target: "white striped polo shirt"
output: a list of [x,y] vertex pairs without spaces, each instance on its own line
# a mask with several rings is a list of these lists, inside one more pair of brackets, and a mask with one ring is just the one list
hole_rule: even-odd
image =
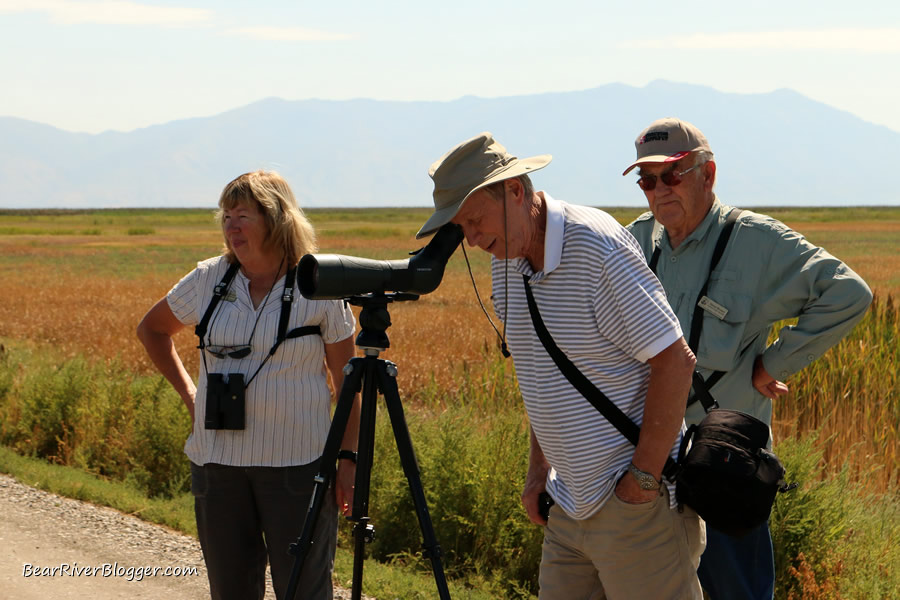
[[[514,361],[520,389],[533,430],[551,467],[546,486],[553,499],[574,519],[587,519],[602,507],[633,456],[634,446],[569,383],[542,345],[535,332],[527,304],[522,277],[527,274],[542,318],[556,343],[584,375],[637,424],[641,424],[649,376],[647,361],[683,336],[680,326],[669,305],[662,287],[647,266],[644,255],[633,236],[604,211],[559,202],[542,192],[547,204],[544,270],[535,274],[526,259],[492,260],[493,301],[496,314],[506,322],[508,342]],[[504,268],[508,269],[509,293],[505,300]],[[675,506],[675,486],[670,486],[671,503]],[[671,451],[676,458],[680,433]],[[508,301],[509,319],[504,313],[504,301]]]
[[[246,421],[244,430],[206,430],[204,425],[207,378],[202,358],[195,405],[195,421],[193,431],[185,444],[185,452],[194,464],[215,463],[236,466],[293,466],[311,463],[321,455],[330,425],[331,398],[324,361],[324,344],[338,342],[353,334],[356,320],[349,308],[337,300],[308,301],[295,289],[287,330],[306,325],[319,325],[322,334],[285,340],[246,389]],[[281,299],[285,284],[283,275],[275,284],[266,302],[254,310],[249,293],[249,281],[239,270],[229,288],[230,293],[219,303],[206,336],[207,344],[230,346],[247,344],[258,314],[259,323],[251,341],[252,353],[243,359],[218,358],[206,352],[206,363],[211,373],[242,373],[246,382],[253,375],[275,342],[281,310]],[[211,299],[214,286],[221,280],[229,265],[222,256],[203,261],[171,289],[167,296],[168,304],[179,321],[192,327],[198,323]]]

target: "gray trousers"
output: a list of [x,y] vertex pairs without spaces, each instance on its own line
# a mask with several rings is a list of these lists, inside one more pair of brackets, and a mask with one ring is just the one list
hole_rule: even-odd
[[[287,552],[289,547],[300,536],[312,493],[313,479],[318,470],[318,462],[307,465],[290,467],[238,467],[215,464],[191,465],[192,483],[199,538],[209,577],[211,598],[215,600],[262,600],[265,593],[265,572],[267,561],[270,566],[277,600],[284,600],[295,557]],[[310,550],[307,555],[295,598],[307,600],[332,600],[332,577],[337,530],[337,509],[333,491],[329,489],[319,514]]]

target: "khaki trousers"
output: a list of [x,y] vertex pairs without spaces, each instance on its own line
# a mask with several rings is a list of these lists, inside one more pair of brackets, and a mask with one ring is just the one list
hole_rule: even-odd
[[703,599],[696,571],[706,542],[705,524],[691,508],[670,509],[668,494],[664,487],[663,494],[649,503],[634,505],[625,503],[613,494],[596,514],[585,520],[573,520],[557,505],[553,505],[545,530],[539,579],[541,600],[618,600],[645,599],[664,600]]

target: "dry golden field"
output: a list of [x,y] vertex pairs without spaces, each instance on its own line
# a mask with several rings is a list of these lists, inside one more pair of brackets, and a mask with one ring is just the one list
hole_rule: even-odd
[[[0,234],[0,339],[17,340],[51,348],[65,356],[83,355],[102,360],[118,359],[142,373],[153,373],[153,367],[133,333],[143,313],[199,261],[219,253],[222,239],[209,213],[191,212],[183,222],[170,212],[164,220],[150,210],[138,215],[126,212],[91,215],[47,215],[13,216],[13,234]],[[399,363],[402,390],[411,391],[426,385],[433,377],[442,385],[449,385],[453,370],[481,362],[483,349],[490,341],[488,324],[476,302],[460,252],[452,259],[440,289],[416,302],[406,302],[390,305],[393,326],[387,330],[392,345],[383,357]],[[353,214],[351,219],[328,220],[329,213],[312,214],[319,231],[321,251],[388,259],[400,258],[422,245],[413,238],[419,219],[407,211],[400,213],[404,218],[374,224],[365,213]],[[176,346],[190,373],[197,373],[196,337],[187,328],[176,337]],[[490,294],[486,257],[470,253],[485,300]],[[68,221],[84,221],[73,230]],[[83,233],[89,226],[94,228],[90,234]]]
[[[0,237],[0,342],[29,344],[65,356],[83,355],[102,361],[117,360],[140,374],[154,372],[133,332],[140,318],[196,262],[219,253],[222,238],[208,210],[121,210],[117,211],[52,212],[4,211]],[[398,363],[401,394],[410,399],[432,384],[453,391],[464,371],[476,375],[496,354],[496,337],[477,303],[461,251],[455,252],[439,289],[417,301],[391,304],[390,348],[383,357]],[[900,295],[900,208],[888,209],[788,209],[767,211],[841,258],[862,275],[881,299]],[[395,260],[422,245],[413,235],[430,211],[426,209],[313,210],[308,213],[319,233],[320,251]],[[847,449],[874,437],[882,442],[861,451],[870,456],[890,447],[889,465],[898,463],[896,422],[884,415],[873,431],[865,424],[872,416],[860,413],[857,404],[822,402],[815,408],[793,406],[789,400],[776,406],[775,438],[820,428],[822,437]],[[468,251],[478,288],[490,314],[489,257],[477,249]],[[196,337],[186,329],[175,340],[189,372],[197,373]],[[642,212],[635,208],[610,210],[625,224]],[[896,405],[896,392],[889,389],[885,403]],[[853,394],[853,390],[837,384],[837,394]],[[885,366],[896,371],[896,363]],[[869,350],[861,346],[860,356]]]
[[[200,260],[218,254],[222,241],[209,211],[97,211],[84,213],[8,213],[5,217],[6,227],[0,227],[0,337],[48,346],[67,355],[85,354],[98,359],[118,358],[142,373],[153,370],[133,332],[142,314]],[[452,376],[465,366],[476,368],[484,359],[484,351],[493,351],[496,338],[475,298],[461,250],[451,258],[441,288],[417,301],[390,305],[393,325],[388,331],[392,346],[383,356],[399,364],[401,387],[409,392],[426,384],[433,376],[440,385],[451,385]],[[900,292],[900,209],[884,211],[890,218],[867,219],[865,213],[851,220],[804,220],[801,212],[788,211],[786,222],[849,263],[881,297]],[[428,213],[424,208],[399,210],[309,211],[319,233],[320,251],[394,260],[423,245],[413,235]],[[477,248],[468,252],[479,291],[491,314],[487,256]],[[193,333],[186,330],[178,337],[177,346],[190,372],[196,372],[197,358]],[[624,224],[639,213],[638,209],[618,209],[614,213]]]

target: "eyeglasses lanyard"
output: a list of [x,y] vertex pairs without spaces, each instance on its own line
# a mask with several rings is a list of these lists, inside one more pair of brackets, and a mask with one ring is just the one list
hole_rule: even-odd
[[[293,268],[288,270],[285,276],[285,286],[282,298],[282,304],[276,341],[258,368],[245,384],[245,390],[265,364],[274,354],[283,341],[308,335],[321,335],[321,328],[317,325],[297,327],[287,333],[287,329],[293,297],[293,289],[296,281],[297,265]],[[239,263],[235,262],[231,265],[220,283],[214,288],[213,297],[201,321],[194,330],[200,340],[200,346],[204,369],[208,372],[205,355],[202,351],[206,345],[203,340],[208,325],[216,306],[224,295],[239,267]],[[260,315],[263,310],[260,306]]]
[[[251,332],[250,338],[247,344],[250,346],[262,314],[277,280],[277,275],[271,285],[269,290],[258,309],[258,313]],[[214,297],[210,304],[218,304],[218,302],[230,286],[230,279],[225,288],[221,288],[222,282],[214,288]],[[207,373],[209,372],[205,354],[202,349],[208,345],[204,343],[201,338],[201,356],[204,364],[204,368]],[[218,311],[212,315],[210,321],[214,321],[215,317],[218,315]],[[284,256],[279,264],[278,272],[284,262]],[[220,295],[216,296],[217,291],[220,291]],[[245,390],[249,383],[248,380]],[[229,275],[226,272],[226,277]],[[259,369],[256,370],[258,374]],[[223,282],[225,281],[223,277]]]

